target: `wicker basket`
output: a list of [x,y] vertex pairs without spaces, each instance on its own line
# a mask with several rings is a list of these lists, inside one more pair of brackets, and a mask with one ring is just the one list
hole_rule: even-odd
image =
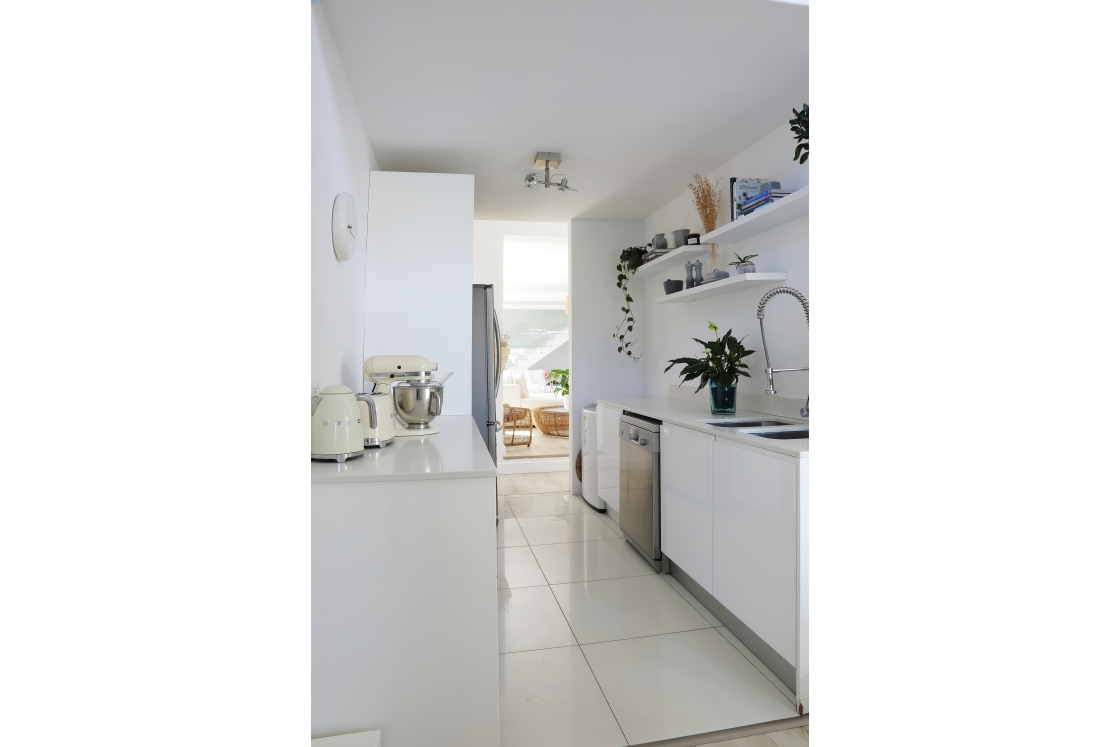
[[569,421],[570,413],[562,409],[560,405],[537,408],[533,411],[538,428],[546,435],[569,438]]
[[508,405],[503,405],[503,442],[505,446],[527,446],[532,444],[532,425],[530,409],[526,408],[512,407]]

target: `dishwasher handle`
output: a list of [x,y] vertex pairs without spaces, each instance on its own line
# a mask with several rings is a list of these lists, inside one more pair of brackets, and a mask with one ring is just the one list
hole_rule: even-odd
[[638,426],[626,423],[621,423],[619,430],[620,442],[628,442],[652,453],[659,453],[659,433],[646,430]]

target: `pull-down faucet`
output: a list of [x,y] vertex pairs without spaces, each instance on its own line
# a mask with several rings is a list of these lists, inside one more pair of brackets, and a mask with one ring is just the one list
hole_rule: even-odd
[[[775,295],[786,294],[794,296],[802,305],[806,318],[807,326],[809,322],[809,307],[807,299],[796,289],[787,286],[783,286],[768,291],[761,299],[757,311],[766,362],[765,372],[767,379],[767,388],[764,394],[771,395],[775,394],[773,374],[779,372],[802,371],[809,371],[808,367],[800,368],[775,369],[771,368],[766,341],[764,326],[765,306]],[[809,396],[800,412],[801,416],[805,418],[809,417]]]

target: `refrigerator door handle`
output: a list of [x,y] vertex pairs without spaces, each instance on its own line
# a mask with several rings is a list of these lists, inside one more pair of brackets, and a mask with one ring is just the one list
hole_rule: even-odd
[[499,392],[501,380],[501,336],[502,338],[499,320],[495,308],[493,319],[495,334],[495,347],[494,351],[495,359],[495,368],[494,397],[496,398]]
[[[502,335],[499,321],[495,308],[493,311],[493,321],[495,332],[495,370],[494,395],[495,418],[497,416],[496,401],[501,385],[501,349]],[[502,432],[504,425],[504,418],[503,421],[495,422],[495,433]]]

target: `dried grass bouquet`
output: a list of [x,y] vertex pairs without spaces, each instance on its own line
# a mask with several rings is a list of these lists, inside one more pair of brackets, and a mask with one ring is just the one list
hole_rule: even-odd
[[687,186],[693,191],[694,203],[703,226],[704,233],[709,233],[715,230],[717,217],[720,207],[722,192],[716,192],[709,179],[698,174],[694,174],[695,183],[691,183]]

